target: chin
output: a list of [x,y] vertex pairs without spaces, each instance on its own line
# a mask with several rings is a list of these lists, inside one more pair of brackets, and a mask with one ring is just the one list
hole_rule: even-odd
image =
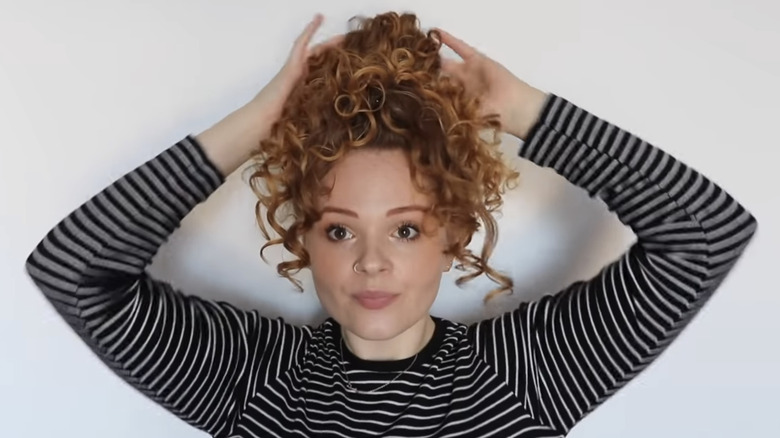
[[403,319],[399,317],[401,312],[377,312],[360,309],[358,315],[352,315],[349,319],[351,327],[345,327],[364,340],[381,341],[391,339],[397,336],[413,325],[416,321],[407,322]]

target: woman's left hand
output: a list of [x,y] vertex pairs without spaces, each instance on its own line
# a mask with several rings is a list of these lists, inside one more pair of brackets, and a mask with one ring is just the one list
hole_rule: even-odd
[[498,114],[502,130],[524,140],[537,120],[548,94],[531,86],[514,75],[502,65],[488,57],[466,43],[441,29],[437,28],[441,36],[441,42],[449,47],[462,58],[462,61],[442,58],[442,71],[453,77],[464,85],[468,94],[480,99],[483,115]]

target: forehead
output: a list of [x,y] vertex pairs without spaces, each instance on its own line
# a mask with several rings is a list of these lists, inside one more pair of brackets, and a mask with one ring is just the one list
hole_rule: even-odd
[[321,203],[359,211],[383,213],[391,208],[412,204],[429,205],[430,198],[414,186],[410,172],[410,165],[406,155],[401,149],[385,149],[367,148],[352,151],[343,157],[326,175],[323,181],[326,187],[332,187],[332,191],[321,199]]

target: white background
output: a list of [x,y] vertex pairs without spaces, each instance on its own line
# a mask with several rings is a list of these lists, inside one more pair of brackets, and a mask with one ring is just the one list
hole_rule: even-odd
[[[317,10],[327,19],[316,40],[344,31],[349,17],[392,10],[417,12],[423,27],[441,26],[487,53],[534,86],[563,96],[668,151],[722,185],[757,216],[760,230],[744,257],[700,315],[658,361],[575,428],[571,437],[703,437],[778,436],[776,423],[780,385],[780,296],[777,284],[780,211],[777,129],[780,113],[780,5],[770,0],[621,1],[617,0],[501,1],[341,1],[71,0],[0,1],[0,279],[0,434],[4,437],[194,437],[203,435],[135,392],[100,363],[37,291],[24,273],[24,259],[51,226],[98,191],[187,134],[198,133],[246,101],[277,71],[296,35]],[[550,172],[514,158],[523,176],[519,187],[507,195],[494,266],[511,274],[518,286],[515,294],[482,307],[481,298],[493,285],[482,278],[459,290],[448,273],[433,313],[466,322],[487,317],[591,275],[625,249],[633,237],[604,207]],[[254,197],[238,171],[205,203],[195,209],[154,260],[151,271],[190,293],[223,299],[298,323],[317,323],[323,317],[307,276],[302,276],[308,291],[300,295],[257,256],[262,240],[253,217]],[[509,141],[503,146],[510,156],[518,143]],[[284,255],[270,250],[274,263]]]

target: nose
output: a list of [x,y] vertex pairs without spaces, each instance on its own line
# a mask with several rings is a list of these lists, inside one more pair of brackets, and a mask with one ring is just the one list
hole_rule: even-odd
[[376,274],[389,271],[392,265],[387,249],[380,243],[365,242],[360,247],[358,255],[353,266],[353,270],[357,273],[364,274]]

